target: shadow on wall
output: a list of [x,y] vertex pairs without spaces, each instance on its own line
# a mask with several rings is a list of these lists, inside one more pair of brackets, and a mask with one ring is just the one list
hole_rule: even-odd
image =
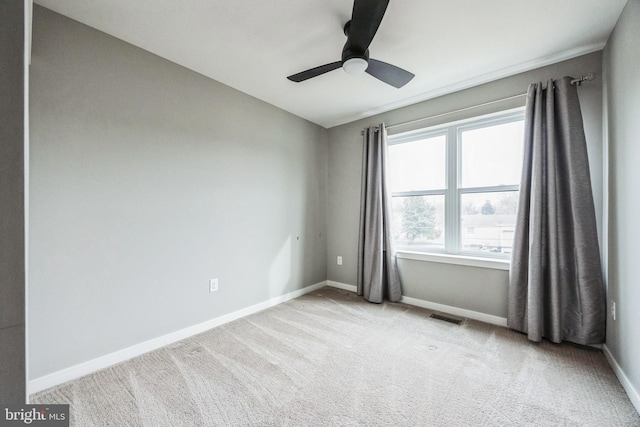
[[326,266],[325,211],[326,183],[321,181],[326,153],[318,152],[327,148],[315,146],[308,149],[317,151],[312,155],[296,156],[289,165],[291,176],[299,176],[299,180],[287,183],[289,197],[285,200],[287,216],[285,225],[289,230],[269,268],[269,298],[276,297],[288,292],[318,283],[326,280]]

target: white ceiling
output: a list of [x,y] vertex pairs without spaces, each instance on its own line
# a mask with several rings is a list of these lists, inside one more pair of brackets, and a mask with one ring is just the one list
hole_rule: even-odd
[[343,24],[350,19],[353,0],[34,0],[39,4],[107,33],[325,127],[330,127],[506,76],[598,50],[603,47],[627,0],[392,0],[378,32],[370,47],[371,57],[391,63],[414,73],[416,77],[402,89],[395,89],[366,74],[355,76],[346,74],[340,69],[302,83],[291,82],[285,77],[312,67],[339,60],[346,39],[342,32]]

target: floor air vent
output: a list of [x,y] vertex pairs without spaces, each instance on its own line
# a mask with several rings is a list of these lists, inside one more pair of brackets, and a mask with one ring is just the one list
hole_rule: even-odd
[[457,319],[434,313],[430,315],[431,318],[444,321],[458,325],[462,325],[462,319]]

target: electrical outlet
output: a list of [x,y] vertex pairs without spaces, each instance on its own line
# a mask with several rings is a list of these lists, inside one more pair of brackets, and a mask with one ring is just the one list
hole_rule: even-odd
[[216,278],[212,279],[210,279],[209,286],[209,292],[212,293],[218,291],[218,279]]
[[615,301],[612,300],[611,303],[611,314],[612,320],[616,321],[616,305]]
[[337,265],[341,265],[343,264],[343,260],[342,256],[337,256]]

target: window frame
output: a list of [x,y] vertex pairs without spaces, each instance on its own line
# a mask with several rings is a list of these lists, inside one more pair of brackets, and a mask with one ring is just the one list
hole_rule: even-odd
[[440,124],[419,129],[395,134],[388,136],[388,147],[443,135],[445,136],[445,189],[392,192],[391,197],[443,195],[445,200],[444,225],[444,249],[436,248],[428,250],[414,251],[403,249],[396,252],[407,254],[413,254],[417,256],[402,258],[434,260],[441,257],[448,260],[453,257],[464,259],[474,258],[494,260],[501,264],[509,260],[510,255],[502,253],[481,253],[462,249],[461,218],[461,201],[463,194],[470,194],[519,191],[520,184],[471,187],[462,187],[462,134],[466,131],[494,126],[520,121],[524,121],[525,111],[523,107],[468,118]]

